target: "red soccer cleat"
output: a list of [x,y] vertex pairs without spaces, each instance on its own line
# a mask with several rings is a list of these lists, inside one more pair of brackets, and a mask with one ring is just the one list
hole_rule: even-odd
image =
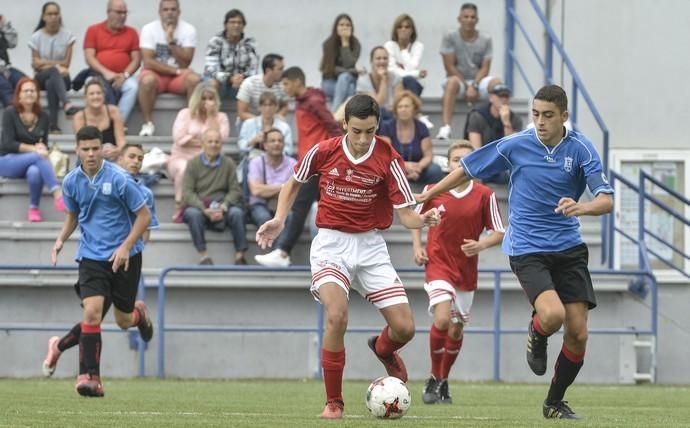
[[404,363],[397,352],[394,352],[389,358],[383,358],[377,354],[375,346],[378,336],[373,336],[368,339],[368,344],[370,348],[381,362],[382,362],[388,375],[395,377],[406,383],[408,379],[407,371]]
[[325,408],[320,416],[321,419],[342,419],[344,411],[344,404],[342,401],[334,400],[329,400],[326,404]]
[[144,302],[140,300],[135,302],[135,309],[139,312],[140,316],[140,320],[137,326],[140,333],[141,337],[144,342],[148,342],[152,339],[153,335],[153,325],[149,317],[147,308]]
[[87,397],[104,397],[104,389],[100,381],[100,377],[96,375],[84,374],[80,374],[77,378],[75,388],[78,393],[82,396]]
[[61,354],[57,346],[60,339],[58,336],[54,336],[49,339],[48,346],[48,352],[44,360],[42,367],[44,376],[48,377],[52,376],[56,368],[57,363],[59,358]]

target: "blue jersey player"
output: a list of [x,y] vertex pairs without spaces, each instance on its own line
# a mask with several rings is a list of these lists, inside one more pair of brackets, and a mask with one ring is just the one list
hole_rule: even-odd
[[[454,171],[435,186],[417,197],[422,202],[474,178],[485,179],[505,170],[510,170],[509,193],[509,226],[503,241],[503,251],[509,255],[510,265],[535,310],[528,328],[527,361],[534,374],[543,375],[546,370],[546,352],[547,338],[564,326],[563,344],[555,366],[555,371],[543,408],[544,418],[580,419],[563,399],[567,388],[574,380],[583,364],[588,333],[587,326],[588,311],[597,305],[588,268],[588,250],[579,233],[579,216],[607,214],[613,210],[613,191],[604,174],[599,156],[591,142],[579,132],[566,130],[564,124],[568,118],[567,97],[563,89],[553,84],[540,88],[533,100],[532,114],[535,127],[500,139],[464,157],[461,162],[462,167]],[[578,202],[587,185],[594,197],[590,202]]]
[[151,222],[151,215],[145,196],[136,182],[120,167],[103,159],[102,146],[102,134],[95,126],[85,126],[77,132],[77,153],[82,165],[69,173],[63,181],[63,194],[67,211],[64,223],[53,248],[51,257],[54,265],[64,243],[79,225],[81,237],[76,259],[79,263],[79,291],[84,311],[78,334],[79,352],[79,373],[75,388],[81,396],[103,397],[104,391],[100,378],[101,323],[105,305],[112,301],[116,322],[122,329],[138,326],[143,339],[147,341],[152,338],[153,328],[143,302],[135,302],[141,270],[143,243],[142,236]]

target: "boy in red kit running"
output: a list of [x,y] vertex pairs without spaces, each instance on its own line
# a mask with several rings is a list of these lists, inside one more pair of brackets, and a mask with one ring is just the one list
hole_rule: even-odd
[[[469,321],[474,292],[477,287],[478,252],[501,243],[504,233],[495,193],[490,188],[475,182],[469,181],[418,206],[418,212],[436,208],[442,219],[442,226],[429,230],[426,251],[422,245],[421,230],[412,230],[415,263],[425,266],[425,289],[429,297],[429,312],[434,316],[430,334],[431,377],[426,382],[422,397],[425,404],[439,403],[448,404],[452,403],[448,385],[448,375],[462,347],[464,324]],[[471,144],[464,139],[451,145],[448,151],[449,168],[451,172],[458,168],[462,158],[473,151]],[[488,236],[478,239],[484,230],[493,230]],[[434,186],[429,184],[424,191]]]
[[295,167],[295,174],[284,186],[280,194],[275,217],[260,227],[256,235],[257,243],[263,248],[270,246],[284,227],[285,219],[301,185],[315,175],[319,181],[320,201],[316,221],[319,231],[312,243],[310,257],[312,276],[311,294],[324,305],[326,324],[323,340],[322,363],[327,402],[320,418],[337,420],[343,416],[342,378],[345,361],[344,335],[347,327],[349,289],[353,288],[379,309],[387,323],[380,335],[369,339],[369,346],[385,367],[388,374],[407,382],[407,372],[404,364],[396,351],[412,339],[415,330],[413,318],[404,287],[391,263],[386,246],[380,231],[389,228],[393,219],[393,209],[397,210],[400,222],[409,229],[438,224],[438,212],[433,208],[421,215],[411,208],[415,201],[406,178],[404,163],[393,147],[374,135],[380,116],[379,105],[369,95],[357,95],[348,102],[345,109],[345,123],[346,135],[322,141],[308,150]]

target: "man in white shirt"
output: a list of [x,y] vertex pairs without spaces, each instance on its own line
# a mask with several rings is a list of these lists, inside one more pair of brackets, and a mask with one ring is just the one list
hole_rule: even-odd
[[155,127],[152,121],[152,115],[157,95],[163,92],[169,92],[189,97],[200,80],[200,76],[189,68],[193,58],[197,40],[197,33],[195,28],[190,24],[180,19],[181,10],[178,0],[161,0],[159,6],[159,13],[160,19],[145,25],[142,29],[140,37],[140,44],[143,61],[143,69],[140,76],[139,97],[139,102],[144,120],[139,136],[150,136],[154,134]]
[[283,119],[287,112],[287,96],[283,90],[281,81],[284,68],[284,64],[283,57],[277,54],[267,54],[262,61],[262,68],[263,74],[254,75],[244,79],[239,89],[237,96],[237,112],[239,120],[242,121],[255,117],[259,110],[259,100],[262,94],[266,92],[272,92],[277,98],[279,104],[278,116]]

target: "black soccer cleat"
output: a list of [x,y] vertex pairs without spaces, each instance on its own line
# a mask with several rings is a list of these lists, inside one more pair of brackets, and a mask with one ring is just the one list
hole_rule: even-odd
[[140,300],[135,302],[135,309],[139,314],[139,322],[137,326],[141,337],[144,342],[148,342],[152,339],[154,331],[152,322],[149,317],[147,308],[144,302]]
[[438,381],[432,376],[426,381],[423,392],[422,399],[425,404],[433,404],[437,403],[438,399],[437,389],[438,385]]
[[558,401],[554,403],[548,405],[546,401],[543,404],[543,414],[544,418],[549,419],[563,419],[580,420],[583,418],[578,415],[568,406],[567,401]]
[[528,336],[526,356],[528,365],[535,374],[540,376],[545,374],[547,363],[547,344],[548,338],[540,335],[533,328],[532,320],[531,319],[528,328]]
[[437,387],[438,403],[441,404],[452,404],[452,398],[449,392],[448,380],[444,379],[439,382]]

